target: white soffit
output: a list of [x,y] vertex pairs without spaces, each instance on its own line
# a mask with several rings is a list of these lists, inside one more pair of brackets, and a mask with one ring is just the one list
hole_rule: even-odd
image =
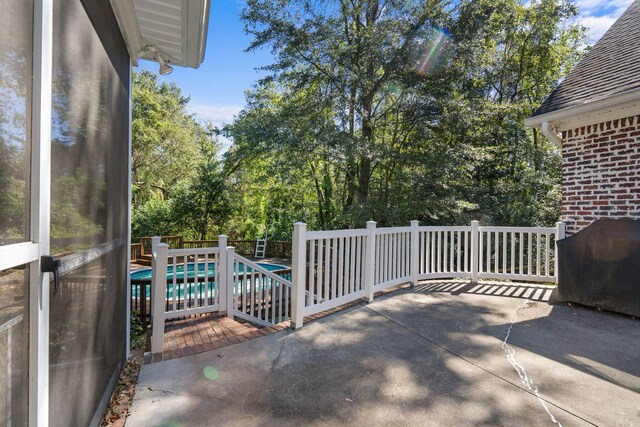
[[548,122],[559,131],[568,130],[587,125],[595,124],[640,114],[640,90],[633,90],[588,103],[540,115],[527,118],[524,122],[525,126],[536,127],[541,127],[543,122]]
[[152,50],[144,50],[148,46],[155,46],[165,61],[173,65],[198,68],[204,59],[206,43],[210,1],[206,0],[110,0],[134,65],[138,58],[142,58],[156,61],[155,54]]

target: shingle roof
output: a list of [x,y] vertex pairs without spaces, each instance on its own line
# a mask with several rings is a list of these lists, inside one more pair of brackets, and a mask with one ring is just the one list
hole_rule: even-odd
[[541,105],[532,117],[583,104],[605,98],[640,87],[640,0],[636,0],[631,5],[573,69],[565,79]]

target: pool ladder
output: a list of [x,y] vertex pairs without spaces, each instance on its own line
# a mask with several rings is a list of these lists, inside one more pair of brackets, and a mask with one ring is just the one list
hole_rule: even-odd
[[255,254],[255,258],[265,258],[267,242],[268,226],[266,230],[265,229],[265,234],[263,239],[257,239],[256,243]]

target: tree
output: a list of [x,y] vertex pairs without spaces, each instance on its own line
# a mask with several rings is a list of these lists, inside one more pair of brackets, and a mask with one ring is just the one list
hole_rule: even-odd
[[389,88],[405,78],[415,66],[415,51],[420,42],[434,37],[445,16],[444,2],[433,0],[424,2],[402,1],[397,2],[365,1],[291,1],[249,0],[242,15],[247,31],[255,36],[249,51],[270,44],[276,56],[276,62],[268,68],[280,82],[288,82],[293,89],[307,88],[314,85],[324,91],[325,97],[333,102],[334,119],[345,136],[337,140],[345,142],[342,148],[347,170],[344,176],[347,192],[344,207],[348,209],[356,202],[365,207],[369,197],[372,174],[379,160],[377,129],[381,120],[396,101],[403,101],[404,97],[388,98]]
[[[525,129],[522,122],[579,59],[584,41],[584,29],[573,22],[578,10],[568,1],[539,0],[524,4],[516,0],[477,0],[454,3],[404,0],[394,2],[364,1],[250,0],[242,14],[248,32],[255,37],[248,50],[270,47],[276,58],[266,69],[272,73],[247,94],[247,106],[226,130],[235,142],[227,157],[227,172],[250,182],[242,183],[247,192],[259,186],[261,194],[286,183],[285,199],[291,194],[307,198],[306,207],[290,206],[299,218],[319,227],[362,226],[365,220],[374,219],[382,225],[402,224],[413,218],[426,223],[463,223],[475,218],[491,223],[529,225],[553,223],[559,214],[559,152],[535,130]],[[271,174],[268,180],[256,169],[267,167]]]
[[198,166],[196,174],[191,183],[177,187],[171,199],[172,213],[176,223],[181,230],[189,230],[194,237],[204,240],[211,235],[213,230],[220,232],[231,210],[229,203],[224,173],[218,154],[219,147],[210,139],[208,144],[204,144],[202,149],[206,160]]
[[523,4],[516,0],[480,0],[462,3],[453,31],[456,54],[453,70],[458,84],[459,103],[448,108],[451,116],[442,121],[458,140],[465,141],[470,157],[475,156],[475,165],[467,198],[478,206],[477,211],[489,222],[518,225],[550,224],[558,220],[559,214],[559,192],[560,166],[559,151],[535,130],[523,127],[523,120],[530,115],[579,59],[584,45],[584,28],[572,22],[577,15],[577,8],[570,1],[541,0]]
[[168,198],[170,194],[171,186],[183,180],[187,181],[194,176],[198,165],[203,160],[200,148],[201,142],[208,137],[205,131],[185,109],[189,100],[175,84],[159,83],[156,75],[150,72],[133,73],[132,141],[132,202],[134,210],[148,201],[154,196]]
[[178,234],[206,240],[227,219],[230,208],[228,204],[225,181],[213,127],[200,125],[185,109],[189,100],[175,84],[159,83],[156,75],[149,72],[133,74],[132,165],[132,232],[134,236]]

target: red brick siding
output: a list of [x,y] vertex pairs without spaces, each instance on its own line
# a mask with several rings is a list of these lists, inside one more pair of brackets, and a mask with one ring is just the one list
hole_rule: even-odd
[[640,115],[563,131],[562,164],[562,219],[567,225],[567,234],[572,234],[587,226],[596,219],[604,218],[623,219],[640,219]]

